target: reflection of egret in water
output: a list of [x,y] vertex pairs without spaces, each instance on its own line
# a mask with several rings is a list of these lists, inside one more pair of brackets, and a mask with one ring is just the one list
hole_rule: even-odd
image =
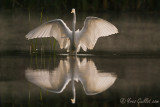
[[75,103],[76,95],[74,80],[78,82],[79,80],[83,86],[84,90],[87,95],[94,95],[102,92],[109,88],[111,86],[112,86],[116,79],[117,78],[115,74],[113,73],[100,73],[97,69],[93,61],[91,60],[87,61],[87,60],[85,57],[80,63],[80,59],[76,57],[67,57],[67,59],[65,60],[60,60],[59,66],[52,71],[51,71],[47,69],[34,69],[36,70],[31,69],[27,69],[25,73],[26,73],[26,78],[32,83],[44,89],[46,89],[51,92],[57,93],[61,93],[65,88],[70,81],[71,81],[72,85],[73,97],[73,99],[71,99],[72,103]]

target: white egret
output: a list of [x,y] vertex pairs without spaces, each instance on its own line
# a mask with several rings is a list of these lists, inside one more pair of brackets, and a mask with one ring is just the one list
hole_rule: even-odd
[[57,19],[49,21],[41,25],[28,33],[26,36],[27,39],[41,38],[50,37],[54,37],[59,43],[61,49],[67,49],[67,53],[68,52],[76,54],[80,51],[80,47],[81,48],[85,51],[87,51],[87,47],[89,49],[93,49],[96,43],[98,38],[101,37],[107,36],[118,33],[118,30],[114,25],[107,21],[97,17],[87,17],[85,20],[83,28],[79,31],[78,29],[76,32],[75,28],[76,24],[76,14],[75,9],[72,9],[71,13],[73,13],[73,19],[72,28],[72,32],[61,19]]
[[25,71],[25,75],[28,81],[42,88],[54,93],[62,93],[63,91],[69,83],[70,81],[72,85],[73,98],[71,98],[71,102],[74,103],[75,103],[76,99],[76,94],[75,83],[73,82],[77,81],[76,82],[80,81],[80,82],[83,86],[84,92],[85,90],[86,95],[95,95],[104,91],[111,87],[114,83],[117,78],[117,76],[115,73],[105,72],[100,72],[92,60],[88,61],[85,57],[81,62],[80,59],[77,57],[70,57],[66,59],[68,60],[60,60],[58,67],[53,70],[45,69],[28,69]]

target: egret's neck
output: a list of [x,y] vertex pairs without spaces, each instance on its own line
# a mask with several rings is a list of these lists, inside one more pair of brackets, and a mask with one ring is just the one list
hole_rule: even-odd
[[73,16],[73,26],[72,30],[75,31],[76,19],[76,13],[74,13]]
[[75,14],[74,12],[73,17],[72,30],[72,37],[73,39],[72,40],[74,41],[75,32],[76,20],[76,12]]

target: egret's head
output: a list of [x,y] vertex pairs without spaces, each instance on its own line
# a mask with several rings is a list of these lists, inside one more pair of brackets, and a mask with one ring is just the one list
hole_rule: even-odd
[[75,9],[73,8],[71,12],[72,13],[74,14],[75,13]]

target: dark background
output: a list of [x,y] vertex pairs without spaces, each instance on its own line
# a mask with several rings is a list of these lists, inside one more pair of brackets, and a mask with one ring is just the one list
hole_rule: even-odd
[[131,11],[135,12],[139,11],[146,12],[160,12],[160,0],[1,0],[0,4],[0,8],[3,9],[13,9],[18,8],[35,9],[40,9],[42,8],[48,10],[57,11],[58,9],[58,13],[60,11],[64,11],[69,10],[74,7],[79,11],[97,12],[100,11],[115,11],[119,12],[124,11]]
[[[71,106],[86,107],[90,106],[113,107],[121,106],[140,107],[155,107],[160,105],[158,104],[127,104],[125,105],[120,103],[120,98],[130,98],[135,99],[142,98],[149,98],[153,100],[160,100],[160,83],[159,85],[160,77],[160,66],[159,68],[160,60],[160,13],[160,0],[87,0],[21,0],[0,0],[0,107],[25,107],[23,106],[34,107],[38,106],[40,107],[53,106],[57,107],[65,106],[73,107]],[[25,77],[25,70],[29,68],[31,65],[35,67],[43,61],[43,65],[47,69],[52,67],[58,66],[60,59],[63,56],[57,55],[55,59],[53,49],[51,45],[54,39],[48,38],[42,41],[34,39],[32,42],[27,40],[25,36],[27,33],[36,27],[47,21],[60,18],[72,29],[72,20],[73,16],[70,12],[72,8],[75,8],[77,13],[77,28],[81,29],[83,25],[84,21],[87,16],[94,16],[102,18],[112,23],[118,28],[119,32],[120,33],[103,38],[99,38],[93,50],[84,53],[95,54],[91,57],[85,56],[89,62],[93,60],[98,70],[103,73],[108,72],[117,74],[117,79],[113,85],[106,91],[95,96],[87,96],[84,91],[83,86],[80,82],[76,84],[77,99],[75,105],[71,105],[70,99],[72,96],[71,85],[70,83],[64,92],[60,94],[48,93],[44,90],[27,81]],[[33,53],[33,58],[30,53],[30,47],[32,44],[37,47],[38,51]],[[60,50],[58,43],[56,43],[56,54],[61,53],[66,53],[66,50]],[[42,42],[44,45],[44,53],[42,57],[41,50]],[[42,100],[40,99],[42,94]]]

